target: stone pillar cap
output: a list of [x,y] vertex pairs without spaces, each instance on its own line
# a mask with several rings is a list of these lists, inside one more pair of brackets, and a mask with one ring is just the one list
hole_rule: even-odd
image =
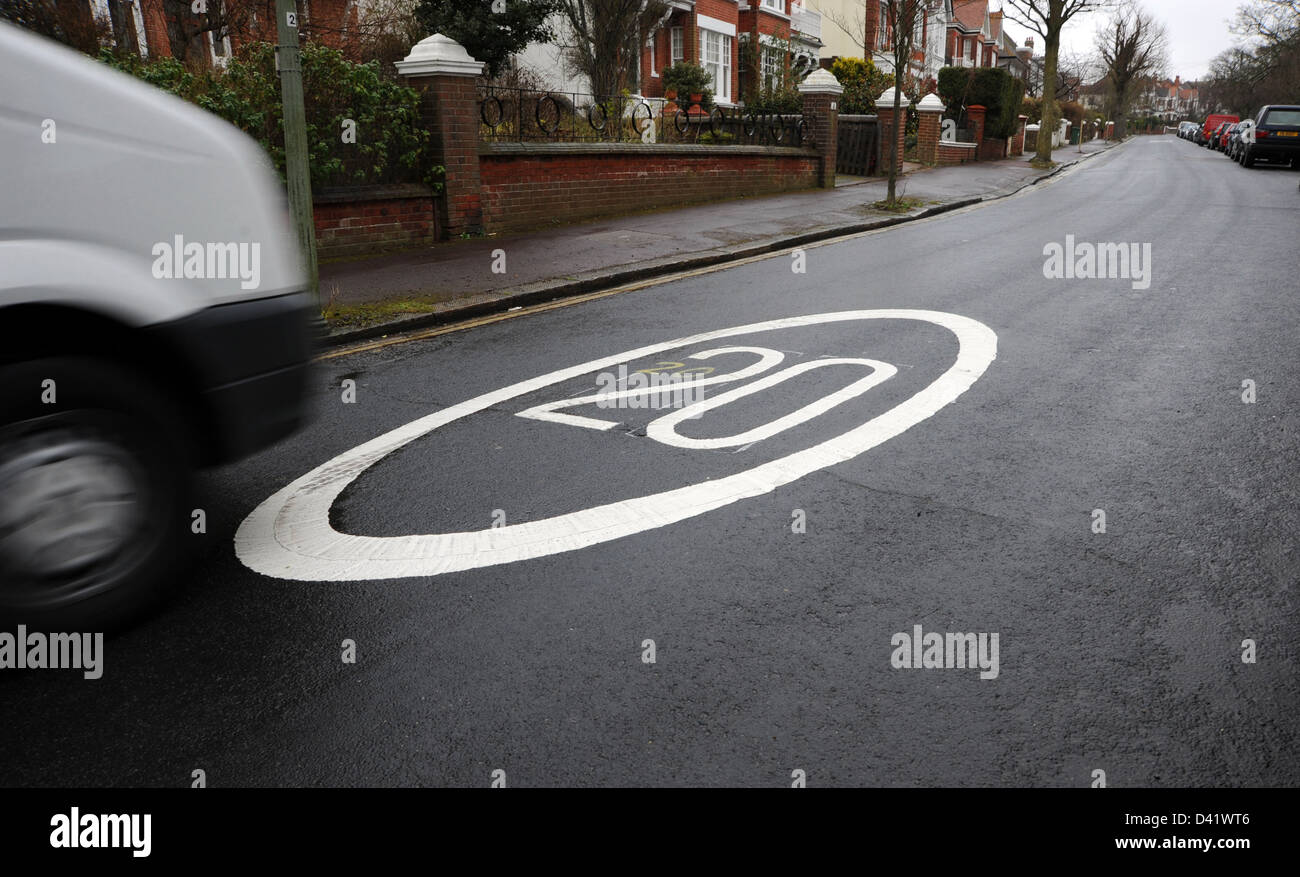
[[941,112],[945,110],[945,106],[942,100],[935,93],[931,93],[924,96],[917,105],[918,112]]
[[[896,92],[895,88],[891,86],[876,99],[877,110],[884,108],[892,110]],[[903,94],[900,106],[903,107],[910,106],[913,102]]]
[[838,95],[843,93],[843,88],[835,76],[825,69],[819,68],[809,73],[797,87],[798,91],[802,94],[827,94]]
[[453,75],[469,77],[476,77],[482,74],[485,65],[471,57],[463,46],[444,34],[436,33],[418,42],[404,60],[394,63],[399,72],[405,76],[426,75]]

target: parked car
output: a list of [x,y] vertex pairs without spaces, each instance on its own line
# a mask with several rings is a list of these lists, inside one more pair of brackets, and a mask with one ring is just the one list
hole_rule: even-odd
[[1196,126],[1194,122],[1184,121],[1179,124],[1178,131],[1178,136],[1182,139],[1189,139]]
[[1240,163],[1247,168],[1253,167],[1256,161],[1289,162],[1293,166],[1300,166],[1300,105],[1265,105],[1256,116],[1254,125],[1247,138],[1243,139]]
[[200,518],[189,488],[194,468],[236,460],[291,433],[302,419],[311,341],[307,283],[281,185],[264,151],[241,131],[206,111],[47,39],[0,21],[0,188],[7,206],[0,224],[0,616],[9,622],[49,625],[56,630],[106,630],[130,619],[183,579],[183,567]]
[[1231,123],[1227,122],[1223,122],[1211,131],[1206,144],[1207,148],[1217,151],[1220,149],[1222,135],[1227,128]]
[[1238,128],[1239,123],[1231,123],[1222,127],[1218,136],[1215,148],[1226,155],[1228,143],[1231,138]]
[[1234,123],[1240,121],[1240,116],[1225,114],[1210,114],[1200,127],[1197,142],[1208,147],[1213,147],[1212,134],[1225,123]]
[[1254,125],[1254,121],[1248,119],[1238,123],[1229,138],[1225,152],[1232,160],[1240,162],[1241,158],[1244,138],[1248,136]]

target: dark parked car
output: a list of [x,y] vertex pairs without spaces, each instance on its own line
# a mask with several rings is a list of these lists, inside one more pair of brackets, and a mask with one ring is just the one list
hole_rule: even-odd
[[1264,161],[1290,163],[1294,166],[1300,165],[1300,105],[1266,105],[1257,113],[1253,131],[1249,132],[1242,144],[1241,164],[1248,168],[1253,167],[1256,161]]
[[1218,151],[1221,147],[1221,139],[1223,134],[1232,123],[1228,122],[1222,122],[1210,133],[1206,144],[1207,148]]

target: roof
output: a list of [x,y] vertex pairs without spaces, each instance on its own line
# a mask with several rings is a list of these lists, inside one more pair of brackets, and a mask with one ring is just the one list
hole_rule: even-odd
[[963,29],[969,31],[982,31],[988,11],[988,0],[953,0],[953,20]]

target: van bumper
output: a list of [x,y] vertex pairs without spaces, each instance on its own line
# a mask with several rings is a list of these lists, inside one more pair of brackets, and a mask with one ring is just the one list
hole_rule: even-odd
[[308,322],[315,302],[311,293],[304,292],[215,306],[152,329],[187,361],[201,388],[200,404],[210,433],[203,437],[205,465],[213,465],[235,461],[292,434],[304,421],[307,378],[314,345]]

